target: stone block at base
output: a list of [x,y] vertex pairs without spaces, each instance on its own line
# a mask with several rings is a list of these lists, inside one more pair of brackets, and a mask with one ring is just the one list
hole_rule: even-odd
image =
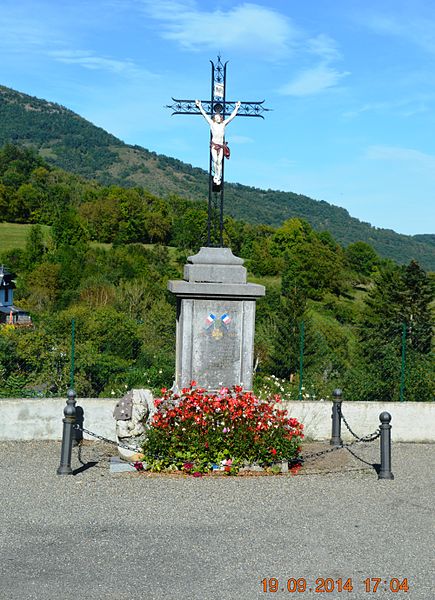
[[110,473],[133,472],[138,472],[132,464],[126,462],[118,457],[110,457]]
[[198,386],[211,390],[239,385],[247,389],[252,389],[255,316],[255,300],[265,294],[264,286],[246,282],[246,270],[243,266],[243,260],[234,256],[229,248],[202,248],[198,254],[188,259],[190,264],[185,267],[185,280],[169,281],[168,288],[177,298],[176,383],[178,389],[188,387],[192,380],[196,381]]

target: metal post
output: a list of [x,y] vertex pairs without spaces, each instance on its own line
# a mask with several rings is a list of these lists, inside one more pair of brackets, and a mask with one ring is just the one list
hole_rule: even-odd
[[380,458],[381,462],[380,469],[378,476],[378,479],[384,479],[393,480],[394,476],[391,470],[391,424],[390,426],[391,416],[389,412],[382,412],[379,417],[381,422],[380,429]]
[[303,375],[303,369],[304,347],[304,321],[300,321],[300,346],[299,369],[299,387],[298,400],[302,400]]
[[333,392],[333,402],[331,420],[332,418],[332,432],[331,436],[330,445],[339,446],[343,444],[341,437],[341,415],[342,393],[342,389],[335,389]]
[[74,374],[75,366],[74,368],[75,354],[75,319],[72,319],[71,328],[71,355],[70,376],[70,389],[74,389]]
[[[215,185],[213,181],[213,166],[211,153],[209,150],[209,186],[208,209],[207,242],[207,246],[212,247],[218,244],[223,248],[224,206],[224,159],[222,163],[222,180],[220,185]],[[211,116],[216,112],[221,112],[223,119],[235,106],[235,101],[227,101],[226,90],[226,72],[227,62],[223,63],[219,54],[216,62],[211,61],[211,91],[210,100],[202,100],[203,109]],[[242,101],[237,117],[245,117],[264,118],[263,113],[270,110],[263,106],[264,101]],[[166,106],[173,110],[172,114],[190,114],[201,115],[200,111],[193,99],[178,99],[172,98],[173,104]]]
[[406,323],[402,323],[402,345],[401,368],[401,372],[400,393],[400,401],[404,401],[405,378],[406,358]]
[[57,471],[57,475],[68,475],[72,474],[71,461],[72,447],[74,436],[74,427],[76,419],[76,395],[74,390],[70,389],[67,393],[67,401],[64,409],[63,428],[60,465]]

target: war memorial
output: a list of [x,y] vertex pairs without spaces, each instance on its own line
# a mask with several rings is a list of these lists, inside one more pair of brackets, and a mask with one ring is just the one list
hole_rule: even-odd
[[[193,379],[202,387],[210,390],[239,385],[247,389],[252,389],[255,318],[255,300],[265,294],[264,286],[247,282],[247,275],[243,260],[233,255],[231,249],[223,247],[224,231],[224,161],[230,154],[229,147],[225,139],[225,128],[237,116],[262,118],[266,109],[261,102],[228,101],[226,95],[226,76],[227,64],[218,57],[216,62],[211,62],[211,97],[209,101],[173,99],[173,114],[202,115],[210,127],[210,142],[208,218],[206,243],[196,255],[189,258],[184,270],[184,281],[169,281],[168,288],[177,298],[176,366],[175,385],[177,389],[185,388]],[[230,109],[232,114],[225,118]]]

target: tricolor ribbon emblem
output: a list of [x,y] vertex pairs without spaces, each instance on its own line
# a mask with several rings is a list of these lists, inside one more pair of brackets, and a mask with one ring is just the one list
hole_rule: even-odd
[[221,315],[218,321],[216,315],[212,313],[209,313],[205,320],[205,328],[206,330],[210,329],[213,325],[217,325],[220,326],[220,322],[224,328],[227,329],[232,319],[231,318],[228,313],[225,313]]

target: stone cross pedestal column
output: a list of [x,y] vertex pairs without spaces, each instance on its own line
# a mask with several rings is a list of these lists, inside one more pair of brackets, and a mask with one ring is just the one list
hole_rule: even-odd
[[265,295],[265,288],[261,285],[246,282],[246,269],[243,265],[243,259],[236,257],[229,248],[202,247],[197,255],[189,257],[184,269],[184,280],[173,280],[168,282],[168,288],[177,298],[176,369],[175,383],[178,388],[188,387],[191,381],[195,380],[199,386],[209,390],[216,390],[223,386],[241,385],[247,390],[252,389],[255,318],[255,307],[256,299]]

